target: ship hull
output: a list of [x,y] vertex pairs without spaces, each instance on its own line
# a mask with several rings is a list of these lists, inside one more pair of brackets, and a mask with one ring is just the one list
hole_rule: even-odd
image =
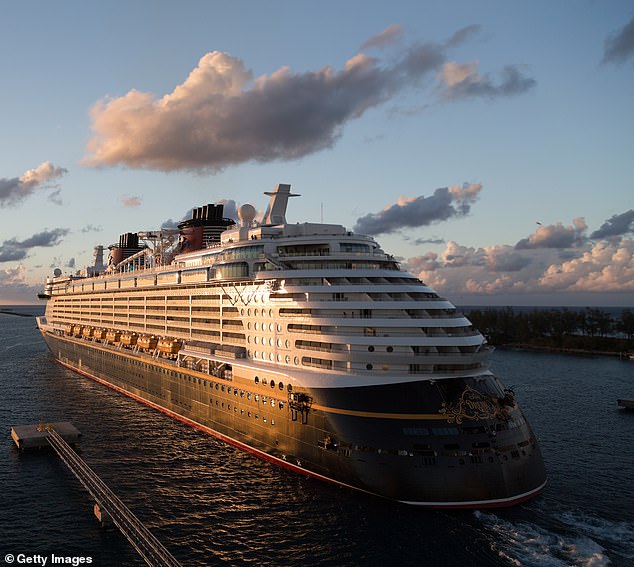
[[501,402],[501,387],[494,375],[347,388],[305,388],[301,396],[278,388],[276,382],[256,381],[235,371],[229,381],[181,367],[172,361],[95,341],[72,337],[42,329],[43,337],[56,360],[69,368],[239,448],[288,469],[329,482],[409,504],[435,508],[483,508],[515,505],[540,493],[547,480],[537,441],[514,401]]

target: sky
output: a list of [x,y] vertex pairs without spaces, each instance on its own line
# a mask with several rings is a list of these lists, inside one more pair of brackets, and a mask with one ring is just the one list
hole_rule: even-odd
[[0,305],[34,303],[46,277],[57,267],[69,274],[93,263],[93,246],[115,244],[122,233],[156,229],[181,221],[194,206],[224,201],[229,212],[247,201],[263,212],[276,183],[289,183],[301,197],[289,201],[288,222],[327,222],[372,236],[406,268],[457,305],[530,305],[634,307],[634,6],[631,1],[404,1],[185,1],[37,2],[28,0],[3,4],[0,67]]

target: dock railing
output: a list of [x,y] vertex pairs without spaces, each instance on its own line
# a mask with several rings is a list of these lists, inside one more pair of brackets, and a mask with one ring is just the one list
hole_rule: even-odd
[[142,557],[148,565],[160,567],[179,566],[181,565],[144,525],[81,458],[77,454],[55,430],[50,430],[47,439],[49,443],[64,463],[89,493],[102,510],[107,512],[121,532]]

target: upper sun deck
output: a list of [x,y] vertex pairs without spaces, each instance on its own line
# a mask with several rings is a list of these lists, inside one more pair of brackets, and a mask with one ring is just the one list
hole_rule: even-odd
[[[221,282],[225,280],[256,280],[285,277],[284,272],[291,270],[296,273],[329,270],[384,270],[395,271],[399,270],[394,258],[383,251],[372,237],[351,232],[342,225],[306,222],[291,224],[286,221],[286,208],[289,197],[298,196],[290,193],[290,185],[279,184],[274,192],[268,192],[270,203],[261,222],[255,221],[255,208],[247,203],[238,208],[239,221],[237,225],[228,219],[222,219],[224,225],[211,242],[204,242],[196,249],[176,254],[170,264],[163,264],[165,257],[163,248],[143,247],[118,263],[112,263],[101,272],[84,275],[55,277],[47,280],[46,293],[56,295],[69,293],[167,284],[174,285],[197,282]],[[182,239],[187,244],[188,230],[202,220],[195,215],[192,220],[180,224]],[[208,269],[205,274],[195,273],[200,268]],[[160,261],[156,261],[156,249],[161,253]],[[216,216],[221,215],[221,211],[215,211]],[[221,228],[213,226],[212,232]]]

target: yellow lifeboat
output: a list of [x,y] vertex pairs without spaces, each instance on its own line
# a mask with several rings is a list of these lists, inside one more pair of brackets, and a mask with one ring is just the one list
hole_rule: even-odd
[[171,358],[177,355],[182,345],[182,341],[180,339],[168,338],[163,338],[158,341],[157,350],[158,348],[159,352]]
[[99,340],[103,340],[106,336],[106,331],[103,329],[99,329],[99,328],[93,330],[93,337]]
[[106,333],[106,339],[108,343],[113,344],[119,342],[121,338],[121,333],[115,330],[111,330]]
[[81,336],[82,332],[82,326],[80,325],[74,325],[73,328],[73,335],[76,336]]
[[158,338],[153,335],[143,335],[138,338],[137,344],[141,349],[148,350],[153,350],[157,348]]
[[136,345],[138,338],[138,337],[137,333],[131,332],[128,332],[121,334],[121,343],[125,346],[132,346]]
[[68,335],[72,335],[73,333],[73,326],[72,324],[69,324],[65,325],[65,334]]
[[92,336],[93,332],[93,331],[92,327],[85,326],[87,327],[83,327],[82,332],[82,336],[86,338],[90,338]]

